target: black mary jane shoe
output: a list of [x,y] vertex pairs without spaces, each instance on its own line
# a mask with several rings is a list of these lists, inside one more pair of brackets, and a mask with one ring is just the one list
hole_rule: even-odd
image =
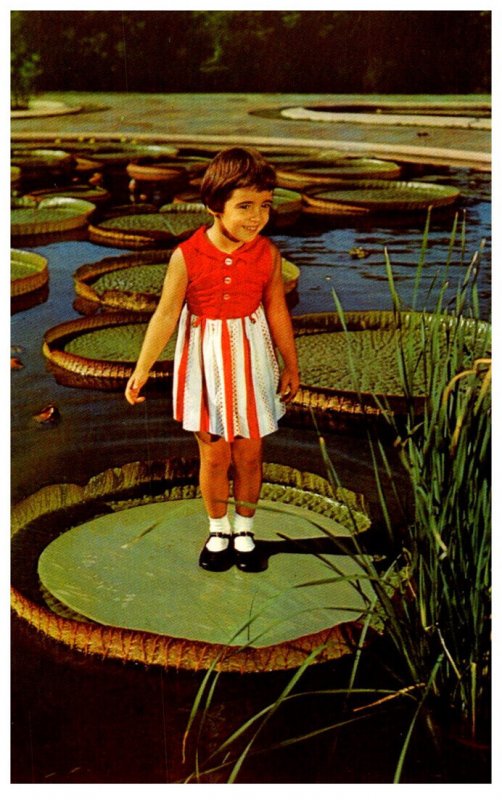
[[[199,566],[208,571],[219,572],[228,570],[234,563],[234,552],[230,541],[232,536],[225,534],[211,534],[204,546],[199,557]],[[218,551],[212,551],[207,548],[208,540],[214,536],[219,536],[228,540],[228,545],[224,550]]]
[[239,570],[246,572],[253,572],[253,573],[265,571],[267,568],[266,560],[258,544],[255,544],[254,548],[248,551],[240,551],[234,547],[234,563]]

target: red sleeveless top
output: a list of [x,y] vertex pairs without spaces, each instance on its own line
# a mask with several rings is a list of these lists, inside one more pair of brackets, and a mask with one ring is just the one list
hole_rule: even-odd
[[228,319],[245,317],[253,313],[261,302],[264,288],[271,276],[273,268],[272,248],[269,239],[259,235],[250,242],[242,245],[230,254],[220,250],[208,239],[205,226],[200,228],[188,239],[179,245],[184,257],[188,275],[188,286],[186,296],[187,308],[192,314],[210,319]]

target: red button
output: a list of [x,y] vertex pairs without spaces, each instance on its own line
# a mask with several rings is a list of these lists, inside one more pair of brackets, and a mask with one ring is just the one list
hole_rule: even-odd
[[224,283],[226,284],[230,284],[232,279],[231,278],[230,276],[226,276],[224,279]]

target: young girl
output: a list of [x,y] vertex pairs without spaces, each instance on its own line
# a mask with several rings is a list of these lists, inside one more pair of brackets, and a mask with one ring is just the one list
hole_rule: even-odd
[[[184,429],[195,432],[200,455],[200,488],[209,521],[209,536],[199,557],[199,566],[212,571],[225,570],[232,564],[245,571],[257,571],[262,568],[253,536],[253,519],[262,484],[262,437],[278,429],[278,421],[285,411],[284,403],[292,400],[299,387],[298,363],[291,320],[285,300],[279,251],[269,239],[260,235],[270,216],[275,170],[257,151],[235,147],[220,152],[207,167],[201,186],[201,197],[213,219],[212,226],[200,228],[172,253],[159,304],[149,323],[135,369],[124,392],[129,404],[142,402],[141,390],[148,378],[149,372],[179,323],[174,363],[173,394],[174,418],[182,423]],[[228,514],[229,469],[232,464],[235,510],[232,530]],[[280,370],[276,356],[276,348],[283,362]]]

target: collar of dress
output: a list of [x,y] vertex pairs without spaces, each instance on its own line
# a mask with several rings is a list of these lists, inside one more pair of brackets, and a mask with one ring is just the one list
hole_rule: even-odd
[[245,243],[230,253],[221,250],[212,243],[206,234],[210,225],[206,225],[199,228],[194,235],[194,240],[193,244],[195,249],[207,256],[213,258],[220,260],[225,257],[238,258],[242,258],[246,260],[252,260],[254,256],[254,250],[264,238],[259,235],[250,242]]

